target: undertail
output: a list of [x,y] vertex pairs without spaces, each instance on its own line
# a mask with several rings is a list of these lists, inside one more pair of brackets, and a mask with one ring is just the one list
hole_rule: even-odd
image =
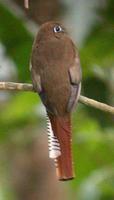
[[49,119],[47,116],[48,131],[48,135],[49,151],[49,157],[53,159],[54,159],[56,168],[56,173],[59,180],[63,180],[63,181],[72,179],[74,178],[74,174],[72,158],[72,140],[71,119],[70,114],[68,114],[64,116],[57,116],[49,115]]

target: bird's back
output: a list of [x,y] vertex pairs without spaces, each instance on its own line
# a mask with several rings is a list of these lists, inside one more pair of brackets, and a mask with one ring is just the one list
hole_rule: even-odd
[[[34,46],[33,45],[33,50],[34,54],[33,55],[37,54],[37,60],[35,64],[34,61],[34,57],[32,65],[35,65],[36,71],[40,76],[43,90],[45,93],[45,99],[47,107],[56,115],[62,115],[66,114],[67,110],[67,106],[71,91],[71,85],[68,71],[73,62],[73,61],[75,57],[75,51],[74,47],[69,39],[66,45],[65,45],[64,41],[57,41],[57,42],[52,40],[47,42],[43,42],[42,44],[38,43],[38,49]],[[43,46],[44,44],[45,48]]]

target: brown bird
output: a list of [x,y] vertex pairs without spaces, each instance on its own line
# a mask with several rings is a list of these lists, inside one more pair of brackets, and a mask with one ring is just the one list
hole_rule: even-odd
[[71,118],[71,113],[78,100],[80,92],[81,86],[81,72],[79,55],[77,50],[69,36],[65,28],[61,23],[55,22],[48,22],[42,25],[37,35],[33,45],[31,61],[31,69],[32,80],[35,91],[39,94],[42,101],[46,108],[47,114],[47,119],[49,142],[49,157],[55,160],[56,170],[57,175],[59,180],[69,180],[74,178],[74,173],[72,161],[72,141]]

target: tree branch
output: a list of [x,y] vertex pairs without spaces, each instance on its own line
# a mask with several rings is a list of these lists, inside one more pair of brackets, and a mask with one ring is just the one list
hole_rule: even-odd
[[24,0],[24,5],[26,9],[29,9],[29,0]]
[[79,102],[91,107],[93,107],[102,111],[112,114],[114,114],[114,107],[108,105],[97,101],[86,97],[81,95],[80,94],[79,101]]
[[[114,114],[114,107],[108,105],[97,101],[86,97],[81,95],[80,94],[79,101],[79,102],[91,107],[93,107],[102,111],[112,114]],[[0,82],[0,90],[8,90],[23,91],[28,91],[35,92],[33,88],[33,85],[31,84],[21,83],[5,82]]]
[[8,90],[23,91],[31,91],[35,92],[33,88],[33,85],[31,84],[21,83],[7,82],[0,82],[0,90]]

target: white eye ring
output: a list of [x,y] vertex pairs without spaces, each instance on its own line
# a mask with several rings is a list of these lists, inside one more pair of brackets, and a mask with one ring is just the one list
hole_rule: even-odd
[[57,25],[54,27],[54,32],[57,33],[58,32],[62,32],[62,30],[61,26]]

